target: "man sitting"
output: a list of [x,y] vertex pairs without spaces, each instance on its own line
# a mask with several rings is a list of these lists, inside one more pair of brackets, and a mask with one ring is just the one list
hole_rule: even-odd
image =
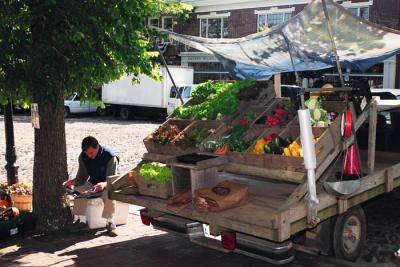
[[[115,201],[109,200],[108,195],[106,177],[118,174],[118,158],[110,148],[99,145],[98,141],[93,136],[89,136],[83,139],[81,147],[82,148],[82,152],[79,157],[79,168],[77,173],[75,179],[71,179],[63,183],[63,186],[67,188],[74,186],[74,190],[84,195],[90,195],[90,193],[101,192],[102,199],[104,204],[104,208],[101,216],[107,220],[106,227],[108,233],[114,235],[116,227],[113,221],[113,217],[115,212]],[[74,221],[73,228],[77,230],[86,228],[86,218],[87,198],[74,198],[74,207],[72,212],[74,215]]]

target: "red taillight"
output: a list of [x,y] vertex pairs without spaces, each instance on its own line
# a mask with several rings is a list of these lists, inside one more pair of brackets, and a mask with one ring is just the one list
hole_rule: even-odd
[[234,250],[236,247],[236,237],[235,233],[234,233],[230,231],[224,230],[221,233],[221,241],[223,248],[230,250]]
[[151,219],[152,219],[148,214],[147,210],[146,209],[142,209],[141,211],[140,209],[140,214],[141,220],[144,225],[150,225],[151,223]]

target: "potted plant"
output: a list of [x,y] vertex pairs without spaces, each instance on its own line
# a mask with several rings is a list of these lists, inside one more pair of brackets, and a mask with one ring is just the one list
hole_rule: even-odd
[[22,211],[31,211],[32,207],[32,187],[31,183],[24,181],[23,182],[14,184],[8,187],[8,191],[11,197],[12,203],[13,201],[13,206],[17,208]]

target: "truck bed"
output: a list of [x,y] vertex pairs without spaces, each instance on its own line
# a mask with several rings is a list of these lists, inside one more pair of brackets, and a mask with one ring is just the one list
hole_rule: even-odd
[[[196,221],[225,228],[270,240],[280,242],[287,240],[294,234],[307,229],[307,206],[304,198],[297,202],[288,204],[288,199],[301,185],[269,179],[246,176],[223,172],[219,176],[220,180],[228,179],[249,185],[249,195],[247,203],[239,207],[216,213],[199,213],[190,205],[178,213],[168,210],[166,200],[138,195],[127,195],[111,190],[111,198],[120,201],[145,207],[151,210],[174,215]],[[347,199],[341,200],[329,194],[323,190],[319,191],[318,217],[323,220],[344,212],[348,209],[379,195],[389,192],[400,185],[400,155],[396,153],[387,153],[377,152],[376,157],[375,171],[361,179],[361,187]],[[318,181],[319,186],[324,181]]]

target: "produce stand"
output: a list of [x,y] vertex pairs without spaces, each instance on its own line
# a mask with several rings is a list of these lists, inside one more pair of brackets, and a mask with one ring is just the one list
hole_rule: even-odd
[[[193,195],[196,189],[216,184],[225,180],[231,180],[247,185],[249,189],[249,195],[246,204],[230,209],[213,213],[199,213],[191,204],[178,212],[170,211],[166,200],[137,194],[118,194],[119,187],[110,192],[111,198],[117,200],[145,207],[154,226],[165,229],[177,222],[185,221],[183,228],[192,223],[200,223],[210,226],[214,235],[219,236],[222,230],[228,229],[248,238],[256,237],[258,241],[272,242],[269,247],[284,246],[287,253],[293,249],[290,240],[299,233],[312,232],[318,224],[312,224],[308,219],[308,211],[306,174],[302,157],[289,157],[279,154],[256,154],[250,153],[257,140],[274,130],[279,136],[293,140],[299,140],[300,131],[297,115],[282,126],[268,126],[255,124],[258,118],[268,113],[277,104],[275,100],[262,107],[258,106],[252,110],[262,111],[258,115],[249,125],[243,136],[253,141],[244,152],[229,152],[207,161],[201,162],[199,166],[180,162],[177,157],[195,152],[201,152],[205,155],[216,155],[207,150],[206,142],[202,142],[193,150],[188,153],[173,149],[151,148],[143,157],[143,162],[164,162],[172,168],[173,176],[172,196],[190,188]],[[341,198],[328,193],[324,188],[324,182],[335,179],[330,173],[339,166],[331,167],[340,154],[355,140],[353,135],[350,140],[344,141],[340,132],[342,114],[346,109],[346,103],[342,101],[322,101],[322,105],[326,110],[335,112],[336,116],[328,127],[313,127],[313,133],[317,140],[315,144],[317,165],[316,174],[316,185],[319,202],[317,208],[319,223],[345,213],[350,209],[376,196],[391,191],[400,185],[400,155],[375,151],[373,144],[368,151],[360,151],[363,170],[369,170],[360,180],[361,186],[351,195]],[[217,140],[232,129],[245,112],[238,112],[230,122],[182,120],[187,125],[185,129],[189,129],[195,125],[205,126],[218,124],[223,125],[207,137],[206,141]],[[377,129],[374,120],[377,110],[376,104],[373,100],[358,116],[353,118],[354,133],[368,121],[371,139]],[[191,240],[206,246],[224,250],[221,245],[199,236],[198,232]],[[269,255],[266,260],[279,264],[288,261],[276,259]],[[122,175],[116,181],[128,179]],[[166,224],[161,223],[164,217],[168,219]],[[189,233],[187,229],[180,229],[181,232]],[[350,109],[354,109],[353,104],[349,102]],[[171,124],[171,119],[164,124]],[[172,229],[180,228],[175,225]]]
[[[212,120],[223,122],[224,128],[212,133],[194,146],[194,152],[206,155],[212,153],[225,160],[224,164],[210,167],[213,171],[206,175],[199,176],[203,187],[214,183],[213,193],[202,199],[198,197],[198,181],[190,171],[176,172],[173,176],[174,183],[184,175],[191,192],[179,210],[171,210],[169,201],[138,195],[125,195],[117,193],[118,187],[110,183],[111,198],[145,207],[140,213],[143,224],[186,234],[195,243],[223,251],[232,251],[265,260],[275,264],[285,264],[293,260],[293,248],[315,253],[330,254],[346,260],[354,260],[360,255],[365,239],[366,221],[361,204],[377,196],[392,191],[400,186],[400,149],[389,152],[376,151],[378,107],[376,101],[368,96],[369,87],[346,85],[341,71],[342,67],[372,66],[377,58],[398,54],[400,33],[378,27],[368,22],[358,19],[332,0],[313,0],[304,10],[288,21],[268,31],[232,40],[212,40],[173,33],[169,33],[173,39],[217,57],[232,76],[241,79],[249,77],[264,81],[274,74],[293,71],[296,77],[295,96],[288,104],[277,98],[271,82],[256,83],[240,80],[227,88],[220,84],[214,88],[209,84],[201,85],[203,92],[198,91],[193,95],[202,96],[202,101],[194,100],[176,111],[169,119]],[[336,66],[340,80],[340,86],[331,88],[307,88],[311,98],[305,102],[305,88],[301,88],[299,71],[323,69]],[[249,193],[232,208],[215,212],[204,212],[201,205],[217,205],[224,191],[219,187],[221,181],[239,183],[247,187]],[[143,155],[143,161],[170,163],[171,168],[193,169],[193,167],[183,166],[177,156],[185,155],[171,149],[161,153],[154,149]],[[356,133],[368,130],[367,140],[361,140]],[[367,141],[367,150],[359,150],[358,141]],[[356,41],[348,32],[353,29],[359,32]],[[380,42],[384,34],[393,41]],[[367,101],[367,106],[361,106],[360,97]],[[369,48],[379,42],[380,50]],[[117,181],[127,179],[122,175]]]

